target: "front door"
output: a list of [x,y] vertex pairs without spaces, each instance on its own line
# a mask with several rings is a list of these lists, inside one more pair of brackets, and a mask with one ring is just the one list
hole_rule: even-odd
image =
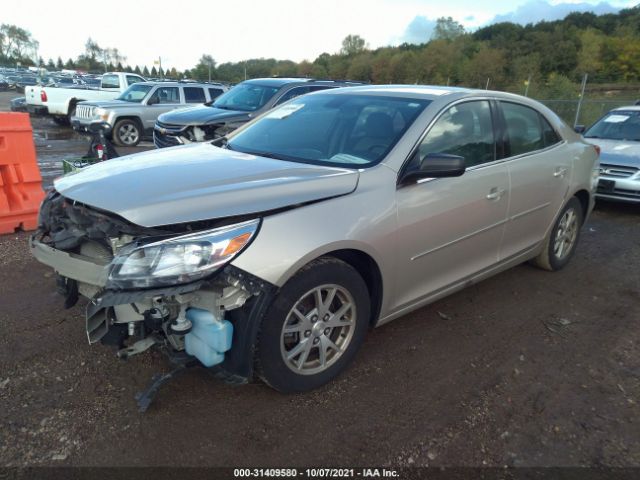
[[434,124],[422,142],[414,161],[423,161],[428,153],[447,153],[465,157],[467,170],[461,177],[432,179],[397,189],[398,229],[398,271],[395,296],[395,308],[401,309],[409,306],[496,263],[506,222],[509,197],[509,177],[505,163],[497,159],[490,101],[480,100],[456,104],[444,112]]

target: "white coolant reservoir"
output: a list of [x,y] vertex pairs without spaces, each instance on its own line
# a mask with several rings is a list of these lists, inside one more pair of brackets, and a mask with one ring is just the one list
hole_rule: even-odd
[[224,359],[224,352],[228,351],[231,347],[233,330],[233,326],[228,320],[217,320],[212,313],[206,310],[195,308],[189,308],[186,312],[186,317],[192,324],[192,330],[185,337],[185,347],[187,353],[194,356],[207,367],[221,363]]

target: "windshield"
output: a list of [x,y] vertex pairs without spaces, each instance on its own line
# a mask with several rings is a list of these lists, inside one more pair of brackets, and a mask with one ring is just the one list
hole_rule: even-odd
[[428,104],[430,100],[374,96],[324,93],[300,97],[268,113],[230,139],[227,144],[227,148],[251,154],[307,163],[355,168],[371,166],[384,158]]
[[137,83],[131,86],[120,95],[117,99],[118,100],[134,103],[139,103],[145,98],[148,93],[153,87],[152,85],[146,85]]
[[618,140],[640,141],[640,111],[633,111],[617,110],[608,113],[585,132],[584,138],[598,138]]
[[217,108],[241,111],[256,111],[266,104],[278,90],[278,88],[258,85],[251,83],[242,83],[237,85],[227,92],[217,98],[213,106]]

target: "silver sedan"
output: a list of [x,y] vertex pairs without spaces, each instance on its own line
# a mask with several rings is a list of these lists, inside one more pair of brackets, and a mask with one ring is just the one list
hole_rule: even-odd
[[332,379],[352,361],[369,328],[381,325],[471,284],[528,260],[551,272],[565,267],[576,251],[581,228],[593,207],[598,171],[598,153],[545,106],[524,97],[496,92],[420,86],[366,86],[314,93],[294,99],[215,142],[178,147],[110,160],[57,180],[41,209],[40,228],[30,241],[34,256],[57,271],[67,306],[83,295],[91,300],[86,311],[88,341],[116,345],[122,357],[159,347],[174,359],[191,358],[235,381],[258,377],[282,392],[307,391]]
[[596,197],[609,200],[633,203],[640,203],[640,106],[629,106],[615,109],[607,113],[585,132],[585,139],[601,148],[601,156],[600,175]]

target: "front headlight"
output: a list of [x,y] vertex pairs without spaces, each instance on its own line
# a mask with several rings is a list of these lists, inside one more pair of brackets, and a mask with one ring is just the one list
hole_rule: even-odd
[[98,107],[94,107],[92,113],[94,118],[98,118],[104,121],[106,121],[107,120],[109,115],[108,111],[102,108]]
[[107,284],[108,288],[123,289],[156,287],[188,283],[206,277],[230,261],[246,247],[257,232],[260,220],[255,220],[173,238],[144,245],[136,244],[123,248],[113,260]]

